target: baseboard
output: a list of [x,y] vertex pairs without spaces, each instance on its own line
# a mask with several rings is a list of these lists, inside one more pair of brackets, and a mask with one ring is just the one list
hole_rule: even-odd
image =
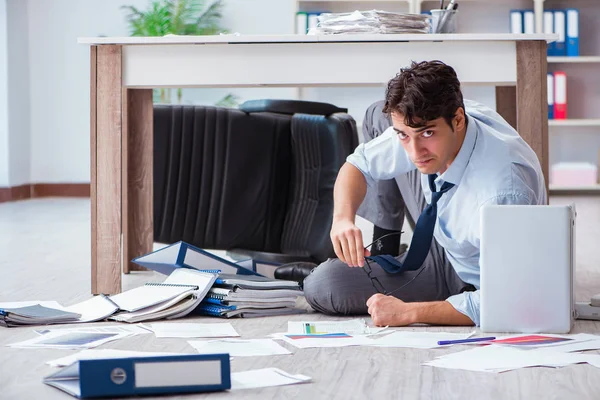
[[55,184],[45,183],[43,184],[28,184],[12,187],[8,187],[0,188],[0,203],[5,202],[34,198],[49,197],[90,197],[90,184],[84,183]]

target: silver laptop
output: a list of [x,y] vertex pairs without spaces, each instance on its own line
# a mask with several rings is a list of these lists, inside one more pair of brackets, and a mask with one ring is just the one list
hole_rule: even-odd
[[481,211],[481,253],[480,264],[481,270],[480,315],[481,331],[488,332],[551,333],[568,333],[572,327],[574,311],[575,225],[575,206],[492,205],[483,207]]

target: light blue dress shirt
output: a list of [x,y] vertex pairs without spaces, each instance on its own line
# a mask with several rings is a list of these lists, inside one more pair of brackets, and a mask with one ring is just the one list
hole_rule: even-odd
[[[547,204],[545,184],[539,161],[533,150],[504,119],[492,109],[472,101],[465,100],[465,109],[468,121],[466,136],[457,156],[447,170],[435,179],[437,191],[445,181],[455,185],[450,191],[443,195],[439,201],[434,237],[444,249],[447,257],[459,277],[465,282],[473,285],[478,290],[451,296],[447,299],[458,311],[468,316],[478,326],[480,322],[480,265],[480,208],[489,204],[515,204],[530,205]],[[378,137],[359,146],[346,160],[363,173],[369,186],[376,180],[393,179],[416,168],[403,148],[395,131],[390,127]],[[427,202],[431,203],[431,193],[426,175],[422,175],[421,184]]]

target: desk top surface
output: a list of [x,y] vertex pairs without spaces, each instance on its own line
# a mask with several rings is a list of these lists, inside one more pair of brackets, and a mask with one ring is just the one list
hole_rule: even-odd
[[481,34],[359,34],[337,35],[299,35],[295,34],[277,35],[239,35],[233,34],[205,36],[192,36],[170,35],[159,37],[84,37],[78,38],[78,43],[93,45],[118,44],[123,45],[153,45],[204,44],[254,44],[277,43],[307,43],[358,42],[404,42],[477,41],[519,41],[544,40],[550,42],[557,40],[559,35],[553,34],[497,34],[483,33]]

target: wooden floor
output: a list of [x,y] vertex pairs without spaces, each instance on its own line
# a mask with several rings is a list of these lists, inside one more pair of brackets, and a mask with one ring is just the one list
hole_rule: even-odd
[[[232,362],[232,371],[240,371],[274,366],[291,373],[300,373],[313,377],[313,383],[275,388],[245,390],[234,392],[182,396],[177,398],[218,398],[353,399],[371,398],[394,399],[596,399],[600,398],[600,369],[587,365],[576,365],[560,369],[534,368],[498,374],[492,374],[440,369],[421,365],[435,356],[464,349],[460,347],[432,350],[366,348],[294,349],[283,343],[295,354],[270,357],[237,357]],[[56,300],[67,306],[90,297],[90,248],[89,201],[76,199],[44,199],[0,204],[0,301],[39,300]],[[9,343],[27,339],[35,336],[31,328],[0,328],[0,399],[68,399],[68,395],[42,383],[42,378],[53,371],[45,362],[74,352],[65,350],[43,349],[15,349],[4,346]],[[582,302],[600,291],[600,197],[552,198],[551,204],[576,203],[578,212],[577,239],[577,299]],[[286,331],[288,319],[330,319],[315,313],[306,316],[278,317],[230,321],[244,338],[264,337],[270,333]],[[157,351],[194,352],[184,339],[157,339],[152,335],[144,335],[107,344],[105,348]],[[124,287],[130,288],[152,279],[164,280],[151,272],[140,272],[124,277]],[[600,333],[600,323],[578,320],[574,332]],[[470,331],[471,328],[412,327],[403,329],[419,330]],[[203,322],[223,322],[215,319],[202,319]]]

